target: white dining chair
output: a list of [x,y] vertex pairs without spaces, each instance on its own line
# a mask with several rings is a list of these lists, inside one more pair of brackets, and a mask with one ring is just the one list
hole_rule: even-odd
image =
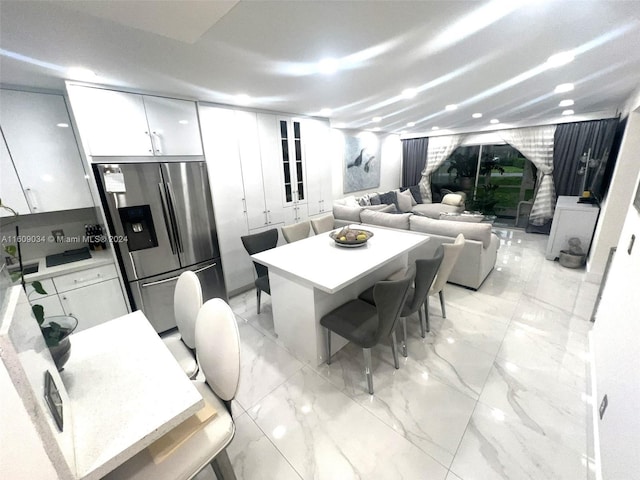
[[[458,234],[453,244],[447,243],[442,244],[444,252],[442,261],[432,285],[429,291],[429,296],[438,294],[439,296],[442,314],[442,318],[446,318],[445,302],[444,297],[444,288],[454,267],[457,262],[463,248],[465,240],[463,234]],[[428,306],[429,302],[427,297],[425,308],[426,331],[430,331]]]
[[310,232],[310,225],[309,221],[303,221],[290,225],[282,226],[281,229],[283,236],[287,243],[291,243],[308,237]]
[[155,463],[149,449],[145,449],[106,476],[105,480],[164,480],[191,479],[210,463],[218,480],[235,480],[235,475],[229,458],[225,450],[235,435],[235,425],[230,412],[230,404],[238,389],[240,370],[240,340],[235,316],[227,303],[223,299],[215,298],[206,302],[199,311],[196,322],[195,337],[197,356],[205,380],[194,380],[193,383],[206,402],[215,409],[216,413],[208,423],[181,444],[159,463]]
[[194,352],[195,346],[195,331],[196,319],[203,302],[202,290],[200,282],[196,274],[191,271],[185,271],[179,277],[174,292],[174,316],[178,330],[162,337],[165,344],[190,379],[194,379],[198,372],[198,365]]
[[315,234],[325,233],[330,231],[334,229],[334,223],[335,219],[332,213],[327,214],[320,217],[310,219],[311,226]]

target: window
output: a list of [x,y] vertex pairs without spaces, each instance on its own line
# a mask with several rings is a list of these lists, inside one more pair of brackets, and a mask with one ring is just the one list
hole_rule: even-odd
[[514,223],[519,203],[533,199],[537,171],[536,167],[517,150],[509,145],[492,144],[494,145],[478,145],[458,147],[448,159],[436,171],[432,177],[432,191],[434,195],[434,201],[438,201],[441,189],[456,191],[464,191],[467,195],[466,209],[495,215],[505,223]]

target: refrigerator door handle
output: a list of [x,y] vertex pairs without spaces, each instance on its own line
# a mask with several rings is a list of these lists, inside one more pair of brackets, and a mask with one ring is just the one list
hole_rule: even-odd
[[176,282],[178,279],[177,275],[176,277],[172,277],[165,279],[152,282],[148,283],[142,283],[140,284],[142,288],[147,288],[153,286],[162,284],[170,282]]
[[194,270],[192,271],[196,274],[214,267],[217,266],[217,263],[215,262],[207,266]]
[[174,230],[172,227],[172,223],[169,216],[168,210],[168,206],[166,196],[165,186],[162,182],[158,184],[159,189],[162,209],[165,226],[167,230],[167,235],[168,235],[172,253],[175,255],[177,253],[175,244],[173,236]]
[[173,191],[171,184],[172,183],[166,182],[166,185],[168,197],[169,211],[170,211],[171,219],[175,229],[174,229],[176,245],[178,250],[182,253],[184,252],[183,246],[179,231],[178,222],[176,211],[174,206],[175,202]]

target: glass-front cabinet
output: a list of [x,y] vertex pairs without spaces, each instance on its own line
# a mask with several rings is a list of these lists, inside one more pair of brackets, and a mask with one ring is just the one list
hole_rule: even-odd
[[284,118],[279,118],[279,129],[282,159],[283,187],[283,206],[303,204],[306,203],[304,156],[301,122],[297,120]]

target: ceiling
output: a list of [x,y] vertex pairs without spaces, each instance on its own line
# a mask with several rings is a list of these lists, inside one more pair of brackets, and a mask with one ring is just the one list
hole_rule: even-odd
[[[337,128],[379,129],[389,132],[440,134],[455,131],[480,131],[508,126],[575,120],[601,115],[613,115],[640,85],[640,2],[634,1],[414,1],[289,1],[10,1],[0,0],[0,82],[6,86],[17,85],[41,89],[63,90],[65,79],[78,79],[131,90],[303,115],[327,116]],[[576,58],[565,66],[549,67],[548,56],[570,50]],[[69,72],[69,67],[86,67],[97,75],[88,79]],[[574,90],[560,95],[553,92],[557,84],[574,83]],[[415,98],[405,98],[401,92],[414,88]],[[561,108],[559,101],[572,99],[575,105]],[[562,117],[562,110],[573,109],[575,115]],[[448,111],[445,106],[455,104],[457,109]],[[472,113],[482,113],[482,118],[472,118]],[[500,124],[490,125],[490,119],[498,119]]]

